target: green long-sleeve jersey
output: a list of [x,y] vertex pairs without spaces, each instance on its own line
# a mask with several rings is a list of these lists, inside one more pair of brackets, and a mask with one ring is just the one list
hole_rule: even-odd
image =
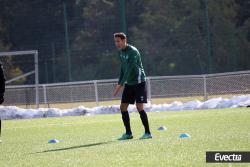
[[146,76],[143,67],[140,54],[138,50],[133,46],[129,45],[127,45],[126,48],[121,50],[119,55],[121,62],[121,68],[120,75],[118,83],[120,85],[124,85],[125,83],[129,85],[133,85],[141,83],[146,81]]

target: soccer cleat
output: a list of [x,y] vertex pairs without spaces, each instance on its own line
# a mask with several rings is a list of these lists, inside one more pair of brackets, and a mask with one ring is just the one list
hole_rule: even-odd
[[140,140],[143,139],[151,139],[152,137],[152,135],[148,133],[144,133],[146,134],[143,134],[143,136],[139,138]]
[[126,140],[133,139],[133,135],[131,134],[125,134],[127,133],[123,134],[120,138],[117,139],[120,140]]

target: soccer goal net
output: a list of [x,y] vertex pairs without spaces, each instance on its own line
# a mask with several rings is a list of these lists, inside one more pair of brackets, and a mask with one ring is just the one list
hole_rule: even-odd
[[[18,103],[18,99],[26,99],[26,105],[29,104],[35,105],[38,109],[39,105],[39,85],[38,64],[38,51],[36,50],[30,50],[26,51],[18,51],[4,52],[0,52],[0,61],[3,67],[6,80],[6,88],[8,88],[8,91],[13,91],[16,93],[9,93],[16,96],[6,96],[11,99],[6,99],[5,100],[7,104],[8,102],[9,101],[13,101],[11,98],[14,98]],[[27,93],[27,87],[31,87],[29,88],[33,91],[29,91],[35,93]],[[18,86],[19,84],[18,89],[17,88],[17,84]],[[16,104],[11,104],[14,105]]]

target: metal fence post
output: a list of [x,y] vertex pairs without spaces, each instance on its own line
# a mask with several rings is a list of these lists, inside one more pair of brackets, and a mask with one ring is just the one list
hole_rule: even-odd
[[120,12],[121,26],[121,31],[125,33],[126,35],[126,9],[125,0],[121,0],[119,1],[120,5]]
[[98,92],[97,84],[97,80],[92,81],[94,82],[95,92],[95,96],[96,104],[98,107],[99,103]]
[[36,97],[36,108],[39,108],[39,73],[38,69],[39,71],[38,64],[38,51],[35,51],[34,57],[35,61],[35,75],[36,73],[35,78],[35,83]]
[[47,94],[46,85],[43,85],[43,92],[44,100],[44,104],[47,104],[49,108],[49,106],[47,98]]
[[151,86],[150,77],[147,77],[147,86],[148,98],[151,103]]
[[206,75],[203,75],[203,80],[204,94],[204,101],[206,101],[208,99],[207,94],[207,86]]

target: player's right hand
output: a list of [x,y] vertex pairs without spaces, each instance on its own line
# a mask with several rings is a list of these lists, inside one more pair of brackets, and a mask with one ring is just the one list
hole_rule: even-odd
[[116,96],[122,87],[122,85],[117,85],[113,93],[113,96]]
[[0,94],[0,103],[1,105],[4,101],[4,95],[2,94]]

